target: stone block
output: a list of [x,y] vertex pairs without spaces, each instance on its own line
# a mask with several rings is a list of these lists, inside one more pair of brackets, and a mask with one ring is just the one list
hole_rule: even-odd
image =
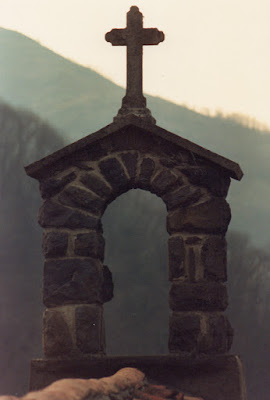
[[66,255],[67,250],[68,246],[68,234],[65,232],[57,231],[53,231],[51,232],[44,232],[43,237],[43,245],[42,243],[43,253],[45,257],[46,258],[57,257],[61,257]]
[[91,160],[89,164],[89,161],[74,160],[73,158],[72,163],[73,165],[82,170],[89,171],[93,171],[94,169],[92,165],[91,164]]
[[129,179],[126,175],[124,170],[121,164],[118,159],[114,157],[110,157],[105,159],[100,162],[99,163],[99,167],[101,172],[104,177],[109,183],[116,193],[122,193],[128,190],[128,187]]
[[85,146],[79,150],[70,154],[68,154],[68,158],[70,162],[75,165],[77,161],[85,161],[87,162],[92,161],[96,161],[107,155],[108,151],[108,149],[100,142],[102,141],[97,141],[95,142]]
[[186,282],[174,282],[171,287],[170,291],[169,300],[170,308],[174,311],[224,311],[228,304],[228,299],[227,290],[225,286],[221,283],[217,282],[200,282],[192,283]]
[[184,185],[186,186],[179,187],[173,191],[169,192],[162,196],[162,198],[166,205],[169,211],[174,209],[177,207],[182,206],[180,207],[185,207],[197,202],[201,196],[201,192],[200,189],[193,187],[189,185]]
[[102,177],[97,174],[97,173],[90,171],[92,172],[86,173],[82,173],[79,178],[82,183],[89,189],[101,197],[105,199],[109,198],[112,190],[111,189],[102,178]]
[[155,170],[155,163],[153,159],[148,157],[147,157],[143,159],[140,167],[140,171],[137,183],[137,186],[142,189],[151,189],[150,184],[151,179],[153,174]]
[[230,350],[232,344],[233,336],[233,330],[226,316],[224,315],[210,315],[208,323],[209,325],[209,331],[212,338],[212,345],[213,351],[217,352],[224,353]]
[[189,352],[196,351],[198,347],[198,343],[200,338],[200,315],[193,313],[185,314],[187,313],[174,313],[170,316],[169,327],[169,352]]
[[48,307],[53,307],[59,305],[78,303],[92,303],[101,301],[101,287],[103,279],[102,272],[102,267],[99,261],[89,258],[66,258],[68,259],[50,260],[45,262],[44,267],[43,290],[43,298],[44,304]]
[[196,257],[195,250],[193,247],[189,247],[187,253],[187,262],[186,260],[187,268],[187,275],[190,282],[194,282],[195,281],[197,265],[196,264]]
[[206,239],[202,247],[201,254],[202,261],[204,268],[204,277],[210,280],[225,281],[227,280],[227,273],[226,269],[227,263],[227,248],[226,241],[224,237],[211,236]]
[[229,351],[231,347],[233,338],[233,330],[226,316],[220,313],[210,313],[205,315],[206,321],[206,331],[204,335],[202,335],[200,347],[200,352],[206,353],[210,354],[225,353]]
[[177,153],[175,156],[175,157],[178,162],[178,166],[182,164],[186,165],[189,164],[194,164],[194,160],[196,160],[196,158],[195,154],[190,151],[186,151],[182,150],[183,151],[177,151]]
[[178,160],[185,151],[180,149],[179,146],[176,151],[176,147],[174,143],[170,142],[170,140],[166,140],[162,139],[158,141],[158,146],[157,150],[162,154],[162,159],[173,160]]
[[96,215],[99,215],[103,213],[105,207],[105,203],[103,199],[91,192],[83,189],[77,186],[71,185],[63,190],[58,197],[58,200],[63,204],[71,207],[80,208],[84,210],[88,211]]
[[114,294],[114,285],[112,277],[112,273],[108,267],[109,266],[103,265],[103,282],[101,290],[101,298],[103,303],[110,301],[113,298]]
[[75,312],[75,328],[76,344],[78,348],[83,354],[104,353],[104,340],[103,317],[103,311],[102,306],[98,305],[82,305],[76,307]]
[[169,280],[177,279],[177,278],[185,276],[185,268],[184,264],[185,258],[185,249],[184,242],[181,236],[173,236],[169,238],[168,243],[169,266]]
[[40,192],[43,199],[48,198],[60,192],[67,184],[71,182],[76,178],[76,174],[75,172],[71,172],[59,178],[51,178],[40,182]]
[[44,353],[46,357],[52,357],[61,356],[69,354],[72,350],[73,346],[72,338],[72,334],[70,331],[70,327],[61,311],[53,309],[47,309],[43,315],[43,347]]
[[160,158],[160,160],[159,160],[162,165],[166,167],[171,168],[175,167],[177,165],[177,161],[173,158],[169,158],[170,157],[166,158]]
[[185,240],[185,244],[189,245],[193,245],[200,244],[202,240],[201,238],[195,235],[191,235],[193,236],[186,237]]
[[207,188],[214,196],[221,197],[226,197],[227,195],[230,184],[230,178],[227,174],[216,168],[204,167],[192,167],[188,168],[182,168],[181,171],[187,176],[191,184],[202,186]]
[[186,211],[183,207],[181,207],[177,209],[178,210],[168,212],[167,217],[167,232],[170,234],[178,233],[182,233],[184,231],[183,226],[184,228],[184,224]]
[[95,258],[99,258],[102,262],[104,258],[104,253],[105,241],[101,233],[94,231],[90,231],[87,233],[81,233],[76,235],[75,243],[74,248],[74,253],[79,256],[89,256]]
[[172,173],[171,171],[167,169],[163,169],[153,180],[151,186],[151,191],[152,191],[158,195],[162,194],[163,193],[173,186],[178,182],[178,184],[182,184],[181,178]]
[[101,230],[101,224],[100,219],[94,216],[88,215],[78,210],[75,210],[68,207],[63,206],[52,200],[46,200],[43,204],[40,210],[39,215],[39,224],[44,228],[54,227],[59,228],[79,229],[84,228],[94,229]]
[[134,182],[136,177],[137,171],[138,153],[133,153],[129,152],[127,153],[123,153],[121,154],[121,158],[128,172],[130,179]]
[[169,233],[178,232],[205,233],[222,234],[226,232],[231,218],[230,207],[224,198],[213,198],[205,202],[192,206],[186,208],[182,207],[172,212],[168,213],[167,222],[167,229]]

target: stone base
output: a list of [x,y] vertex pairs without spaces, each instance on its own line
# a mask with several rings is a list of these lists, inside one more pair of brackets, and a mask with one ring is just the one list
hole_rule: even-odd
[[196,357],[175,355],[163,355],[159,356],[91,356],[79,359],[62,358],[54,359],[34,359],[31,363],[30,391],[40,389],[59,379],[66,378],[99,378],[112,375],[120,369],[124,367],[134,367],[144,372],[150,381],[175,387],[188,394],[196,396],[201,396],[205,400],[246,400],[245,382],[242,364],[239,358],[233,355],[205,356]]
[[150,110],[146,107],[136,108],[127,107],[123,107],[119,109],[117,116],[115,116],[113,120],[114,122],[123,121],[124,119],[129,117],[133,115],[140,118],[144,121],[152,124],[156,124],[156,120],[155,119],[152,115]]

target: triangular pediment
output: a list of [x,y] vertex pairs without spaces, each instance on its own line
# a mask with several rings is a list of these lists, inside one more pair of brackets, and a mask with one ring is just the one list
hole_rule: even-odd
[[202,147],[190,141],[151,123],[146,122],[140,118],[132,115],[125,118],[121,121],[114,122],[95,132],[39,160],[25,167],[26,173],[30,176],[37,179],[42,176],[46,175],[46,172],[55,164],[64,159],[72,158],[74,154],[82,152],[86,149],[96,148],[97,144],[105,139],[112,139],[120,133],[127,131],[132,127],[145,136],[146,140],[151,142],[151,138],[158,139],[161,147],[165,142],[172,146],[175,154],[183,150],[204,160],[226,171],[230,177],[239,180],[243,177],[243,172],[238,164],[228,159]]

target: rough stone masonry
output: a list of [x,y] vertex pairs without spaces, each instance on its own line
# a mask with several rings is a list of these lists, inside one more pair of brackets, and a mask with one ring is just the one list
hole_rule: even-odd
[[[45,306],[43,339],[45,355],[50,357],[59,355],[105,353],[104,326],[102,304],[113,296],[103,289],[112,286],[111,276],[103,265],[105,242],[102,233],[101,218],[108,204],[121,194],[133,188],[148,190],[163,199],[168,211],[167,219],[169,264],[169,279],[172,283],[169,301],[171,309],[169,347],[169,352],[224,353],[230,349],[233,334],[231,326],[223,313],[228,304],[226,282],[226,244],[225,235],[231,216],[229,206],[225,200],[230,182],[230,172],[201,156],[157,135],[161,128],[155,127],[155,132],[135,125],[125,124],[120,129],[116,123],[114,132],[74,152],[74,145],[68,146],[57,161],[44,166],[44,160],[29,169],[38,168],[34,173],[27,172],[39,179],[41,194],[44,200],[39,216],[39,223],[44,228],[43,249],[45,258],[44,271],[43,298]],[[180,143],[181,138],[168,135]],[[100,133],[90,135],[91,141]],[[240,174],[239,168],[234,165],[236,173]]]
[[[102,304],[113,296],[103,288],[112,287],[111,275],[103,264],[105,243],[102,233],[101,218],[108,204],[127,190],[138,188],[149,191],[162,198],[167,208],[167,229],[170,236],[168,242],[168,275],[172,284],[169,297],[171,312],[169,327],[169,353],[177,355],[222,355],[228,352],[232,343],[233,331],[224,313],[228,303],[226,280],[226,243],[225,236],[231,216],[229,205],[225,200],[230,182],[230,176],[240,180],[242,173],[238,165],[165,130],[134,116],[128,116],[121,122],[115,122],[95,133],[25,168],[29,175],[39,180],[43,204],[40,210],[39,221],[44,230],[43,247],[45,259],[44,268],[43,299],[46,306],[43,322],[43,346],[46,359],[62,358],[76,359],[94,355],[105,357],[105,330]],[[204,395],[203,391],[197,395]]]
[[[61,377],[90,377],[100,371],[99,377],[116,372],[117,368],[133,366],[148,374],[162,369],[161,376],[167,381],[175,377],[172,383],[184,385],[187,390],[194,389],[196,395],[209,396],[209,400],[241,400],[245,398],[241,363],[236,357],[227,355],[232,343],[233,330],[224,312],[228,304],[226,281],[226,241],[225,236],[231,217],[230,208],[226,200],[231,178],[240,180],[243,174],[238,164],[201,147],[156,125],[148,112],[142,113],[143,101],[139,104],[124,102],[125,107],[112,124],[26,167],[27,174],[39,181],[43,202],[39,215],[39,222],[44,230],[43,240],[44,264],[43,299],[46,308],[43,319],[43,344],[45,359],[32,361],[31,388],[39,388]],[[169,298],[170,309],[168,358],[113,358],[105,356],[105,324],[103,318],[103,304],[111,299],[113,294],[112,275],[107,266],[103,266],[105,241],[103,235],[101,218],[106,208],[114,199],[130,189],[141,189],[149,191],[162,199],[167,207],[168,255],[168,277],[171,282]],[[128,17],[128,30],[134,16],[136,25],[140,16],[137,8],[133,6]],[[126,33],[122,29],[120,35],[113,30],[107,38],[121,42]],[[226,377],[232,384],[221,390],[215,376],[221,381]],[[159,39],[163,39],[161,33],[151,30]],[[206,379],[212,382],[210,390]],[[140,48],[146,40],[141,40]]]

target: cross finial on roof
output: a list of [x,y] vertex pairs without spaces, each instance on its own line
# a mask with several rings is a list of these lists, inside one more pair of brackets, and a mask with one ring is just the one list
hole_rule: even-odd
[[127,27],[123,29],[114,29],[107,33],[105,37],[106,41],[110,42],[114,46],[127,46],[127,83],[126,94],[122,101],[122,106],[118,113],[116,119],[132,114],[145,118],[150,122],[155,123],[156,121],[152,116],[150,110],[146,108],[146,100],[143,94],[142,84],[143,80],[142,71],[142,63],[143,45],[156,45],[164,40],[164,33],[155,28],[143,28],[143,16],[138,7],[132,6],[127,14]]

